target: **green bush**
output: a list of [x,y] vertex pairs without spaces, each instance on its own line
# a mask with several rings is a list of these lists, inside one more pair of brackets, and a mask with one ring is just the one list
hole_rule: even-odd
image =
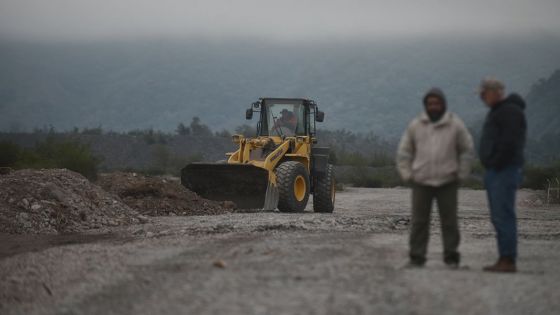
[[46,141],[38,143],[33,149],[24,149],[15,144],[9,143],[0,143],[0,165],[13,167],[17,169],[28,168],[65,168],[79,173],[90,179],[96,179],[98,167],[100,160],[93,156],[88,146],[75,140],[57,140],[53,137],[47,137]]
[[381,151],[374,152],[373,154],[363,154],[359,152],[354,152],[338,151],[335,149],[331,149],[329,157],[329,162],[335,165],[360,166],[381,167],[390,166],[394,165],[394,158],[389,154],[387,152]]
[[145,143],[149,145],[160,144],[166,144],[171,137],[172,136],[161,131],[155,131],[152,129],[146,129],[144,130],[138,129],[127,132],[127,135],[130,136],[137,137],[143,139]]
[[[522,188],[526,188],[538,190],[546,189],[547,185],[547,181],[556,178],[560,178],[560,161],[547,166],[527,165],[523,171],[523,180],[521,186]],[[463,182],[462,183],[462,187],[466,187],[476,189],[484,189],[483,177],[484,175],[484,169],[478,161],[473,168],[473,175]]]
[[470,176],[470,177],[460,182],[461,187],[479,190],[484,189],[484,184],[482,178],[478,176]]
[[48,137],[44,142],[37,144],[35,150],[36,157],[32,154],[27,157],[45,168],[65,168],[79,173],[90,179],[96,179],[98,167],[101,161],[93,155],[88,145],[82,143],[76,140],[57,140],[52,137]]
[[392,167],[375,168],[363,166],[354,166],[344,170],[340,169],[337,170],[337,182],[351,185],[356,187],[379,188],[388,188],[403,185],[397,173],[396,169]]
[[9,142],[0,142],[0,167],[14,167],[18,160],[21,154],[21,148],[17,145],[13,143]]
[[540,190],[546,189],[548,184],[547,180],[551,180],[555,178],[560,178],[560,161],[548,166],[537,166],[529,165],[525,167],[524,172],[524,179],[521,187]]
[[155,145],[152,151],[153,162],[152,166],[143,173],[151,175],[165,175],[163,174],[171,175],[180,176],[180,171],[188,164],[194,162],[199,162],[203,160],[203,156],[199,153],[195,153],[191,155],[187,156],[179,156],[174,154],[170,152],[169,148],[163,145]]

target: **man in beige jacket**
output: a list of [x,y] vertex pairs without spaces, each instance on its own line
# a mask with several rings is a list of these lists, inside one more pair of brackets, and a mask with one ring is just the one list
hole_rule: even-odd
[[454,268],[458,267],[460,260],[458,249],[460,238],[457,215],[457,200],[459,181],[469,176],[473,154],[473,143],[472,138],[461,119],[457,115],[447,111],[446,97],[440,89],[434,88],[427,92],[423,100],[425,110],[417,117],[411,121],[400,142],[397,155],[397,164],[398,170],[403,180],[412,185],[412,224],[409,241],[410,249],[409,255],[410,261],[409,266],[423,266],[426,261],[426,255],[429,236],[431,211],[433,200],[436,200],[440,217],[444,251],[444,262],[449,266]]

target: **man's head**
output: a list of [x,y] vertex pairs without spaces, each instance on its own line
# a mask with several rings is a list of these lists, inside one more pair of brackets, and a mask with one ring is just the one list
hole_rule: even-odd
[[427,115],[429,116],[431,121],[434,122],[438,121],[445,114],[447,107],[446,99],[444,94],[442,90],[438,88],[432,88],[424,95],[423,101]]
[[487,106],[492,107],[501,102],[504,98],[504,93],[505,87],[503,83],[498,80],[494,78],[486,78],[481,81],[479,89],[479,95],[481,99]]

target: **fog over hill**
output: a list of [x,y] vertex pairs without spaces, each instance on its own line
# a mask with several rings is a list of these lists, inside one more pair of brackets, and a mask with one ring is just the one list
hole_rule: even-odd
[[325,129],[345,129],[364,132],[371,131],[390,140],[398,137],[409,120],[421,110],[420,99],[425,90],[433,86],[441,86],[448,95],[451,110],[460,113],[469,124],[481,121],[486,111],[474,91],[481,77],[490,75],[502,78],[510,89],[525,95],[539,79],[549,77],[560,65],[560,40],[556,35],[542,35],[537,36],[492,38],[478,37],[461,38],[411,37],[377,40],[296,41],[231,40],[154,40],[49,42],[1,40],[0,48],[0,130],[28,130],[49,124],[62,131],[74,127],[97,127],[119,131],[150,127],[167,131],[175,129],[179,122],[189,122],[193,116],[198,116],[214,130],[233,129],[244,122],[244,109],[260,96],[290,97],[305,97],[315,99],[326,113]]

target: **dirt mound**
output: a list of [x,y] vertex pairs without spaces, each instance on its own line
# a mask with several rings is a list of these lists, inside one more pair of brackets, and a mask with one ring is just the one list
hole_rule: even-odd
[[152,216],[173,215],[213,215],[233,212],[234,205],[228,202],[220,202],[208,200],[201,197],[182,186],[177,178],[158,176],[151,177],[133,173],[116,172],[99,175],[97,183],[104,189],[119,196],[126,204],[144,214]]
[[10,233],[54,234],[59,233],[81,232],[88,229],[122,225],[137,222],[138,213],[130,208],[114,196],[91,183],[80,174],[64,169],[52,169],[50,170],[21,170],[0,176],[0,231]]

